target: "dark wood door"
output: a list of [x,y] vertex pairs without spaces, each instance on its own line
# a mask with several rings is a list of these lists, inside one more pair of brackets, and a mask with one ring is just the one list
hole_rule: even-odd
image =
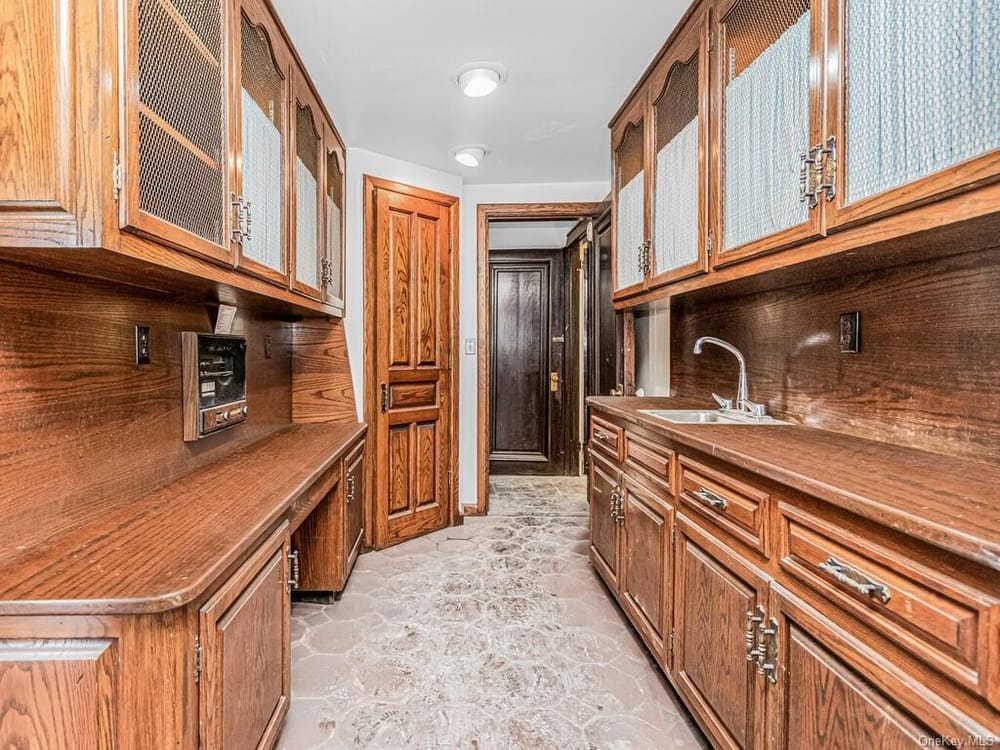
[[[776,617],[778,676],[776,702],[775,747],[781,750],[836,750],[860,747],[899,750],[951,746],[951,742],[938,740],[936,735],[865,678],[872,671],[861,650],[845,652],[863,668],[859,671],[831,649],[834,643],[845,644],[845,632],[793,597],[776,592],[769,614]],[[971,721],[969,727],[955,726],[949,728],[948,735],[966,741],[980,732]],[[906,690],[901,686],[897,692],[905,694]]]
[[447,526],[451,518],[451,491],[453,466],[452,315],[454,294],[451,261],[452,230],[457,201],[406,186],[382,184],[374,189],[375,279],[369,290],[374,311],[374,364],[377,406],[374,419],[375,547],[382,547]]
[[201,645],[203,649],[203,668],[199,693],[201,701],[201,746],[209,750],[271,747],[276,740],[290,701],[289,621],[290,603],[287,587],[288,528],[285,523],[213,597],[200,611]]
[[669,627],[669,589],[671,580],[670,535],[672,520],[672,507],[661,495],[626,477],[623,483],[622,502],[623,507],[621,591],[623,605],[655,656],[662,662],[668,655],[664,650],[664,636]]
[[562,475],[566,473],[566,399],[565,366],[566,344],[564,250],[490,253],[491,357],[491,387],[490,474]]
[[592,454],[590,463],[589,492],[589,515],[591,554],[595,567],[612,589],[617,592],[618,588],[619,548],[620,533],[617,519],[617,508],[619,488],[619,472],[606,461]]
[[676,530],[674,612],[675,643],[673,666],[677,687],[699,717],[716,747],[739,750],[763,747],[765,678],[757,673],[755,663],[747,659],[746,632],[749,615],[766,605],[767,582],[762,574],[700,530],[681,514],[677,514]]

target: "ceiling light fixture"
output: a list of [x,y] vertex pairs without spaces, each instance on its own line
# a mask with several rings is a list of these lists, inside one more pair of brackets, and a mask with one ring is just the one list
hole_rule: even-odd
[[458,163],[464,166],[473,168],[478,167],[488,151],[486,147],[478,145],[459,147],[453,151],[453,156]]
[[494,92],[505,79],[505,73],[498,64],[480,62],[467,64],[457,74],[456,82],[466,96],[474,98],[484,97]]

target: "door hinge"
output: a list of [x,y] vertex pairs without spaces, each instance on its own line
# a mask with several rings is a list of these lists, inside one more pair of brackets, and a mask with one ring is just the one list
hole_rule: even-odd
[[706,253],[707,257],[711,257],[713,253],[713,234],[710,232],[708,232],[706,238]]
[[116,203],[120,201],[123,181],[122,167],[119,154],[116,150],[113,154],[112,188],[113,194],[113,199]]
[[821,166],[821,172],[817,189],[817,194],[821,191],[825,191],[827,202],[832,202],[836,196],[836,179],[837,169],[836,146],[836,136],[829,136],[824,147],[819,151],[822,159]]
[[453,491],[452,478],[452,471],[449,469],[447,473],[447,497],[449,501],[451,500]]
[[453,243],[453,236],[449,233],[448,240],[448,245],[449,253],[453,253],[454,252]]
[[203,665],[203,649],[198,636],[196,636],[194,643],[194,681],[197,685],[200,681]]
[[671,538],[670,540],[672,550],[676,547],[676,526],[672,526],[671,529]]
[[386,413],[388,408],[388,388],[386,383],[381,383],[380,386],[381,395],[380,396],[380,407],[382,413]]
[[671,629],[669,636],[669,651],[673,654],[675,647],[675,629]]

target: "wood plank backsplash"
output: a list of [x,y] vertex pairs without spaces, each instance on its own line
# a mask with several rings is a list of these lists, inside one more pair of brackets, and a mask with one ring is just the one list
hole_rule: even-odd
[[[672,394],[707,399],[713,391],[734,398],[738,372],[735,358],[717,347],[705,347],[702,356],[693,355],[694,340],[703,335],[719,336],[740,348],[747,356],[751,399],[767,404],[769,412],[808,425],[867,438],[989,462],[1000,462],[1000,247],[906,265],[875,270],[785,288],[730,297],[709,292],[674,299],[671,312]],[[861,312],[861,352],[852,354],[839,352],[839,314],[856,310]]]
[[[61,504],[81,502],[95,503],[121,492],[139,496],[291,423],[291,323],[261,317],[241,309],[233,330],[248,337],[248,423],[195,443],[182,442],[181,361],[181,330],[212,331],[214,310],[207,306],[177,302],[167,296],[105,283],[39,272],[13,264],[1,263],[0,274],[0,529],[16,522],[18,507],[51,505],[55,522]],[[151,326],[151,365],[134,364],[134,326],[139,323]],[[265,336],[271,336],[271,357],[264,358]]]

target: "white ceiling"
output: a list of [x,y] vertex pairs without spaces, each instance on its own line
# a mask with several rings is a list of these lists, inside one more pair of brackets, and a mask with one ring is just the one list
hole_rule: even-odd
[[[468,183],[565,182],[610,180],[609,137],[606,125],[686,9],[691,0],[352,0],[273,0],[277,10],[347,145],[361,148],[462,175]],[[483,60],[500,62],[509,78],[493,95],[476,100],[465,97],[451,79],[463,64]],[[492,150],[479,169],[462,168],[449,155],[454,146],[485,143]]]

